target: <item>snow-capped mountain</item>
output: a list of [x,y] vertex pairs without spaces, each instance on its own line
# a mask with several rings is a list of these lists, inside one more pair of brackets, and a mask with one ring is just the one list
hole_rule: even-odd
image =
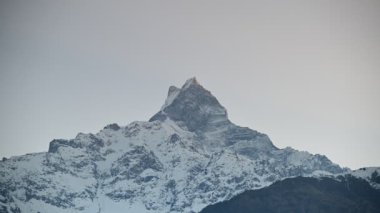
[[328,158],[322,155],[314,155],[289,148],[280,149],[275,146],[267,135],[248,128],[236,125],[229,120],[225,109],[212,94],[192,78],[187,81],[181,88],[170,87],[167,99],[161,109],[147,122],[134,122],[126,126],[111,124],[96,134],[87,134],[79,133],[74,139],[68,140],[57,139],[50,142],[49,151],[13,157],[0,161],[0,213],[21,212],[59,213],[76,212],[100,213],[131,212],[197,212],[208,205],[228,199],[246,190],[261,188],[269,185],[275,181],[294,176],[310,176],[323,174],[332,175],[348,171],[331,162]]

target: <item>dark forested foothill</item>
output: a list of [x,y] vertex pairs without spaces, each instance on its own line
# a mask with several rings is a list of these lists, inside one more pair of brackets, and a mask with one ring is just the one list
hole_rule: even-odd
[[364,180],[356,178],[352,176],[341,176],[336,179],[330,178],[322,178],[322,179],[302,177],[292,178],[277,182],[268,187],[262,189],[247,191],[227,201],[215,204],[207,207],[200,212],[204,213],[252,213],[256,212],[275,213],[285,212],[308,213],[320,212],[327,213],[357,212],[376,213],[380,212],[380,191],[373,188]]

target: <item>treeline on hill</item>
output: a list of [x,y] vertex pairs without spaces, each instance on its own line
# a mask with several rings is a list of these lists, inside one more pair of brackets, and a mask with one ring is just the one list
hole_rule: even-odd
[[287,179],[275,183],[268,187],[262,189],[247,191],[229,200],[209,206],[202,210],[201,213],[251,213],[255,212],[262,213],[285,213],[289,212],[304,213],[324,212],[325,213],[354,213],[358,212],[363,213],[380,213],[380,191],[373,188],[364,180],[349,176],[339,176],[338,180],[330,178],[323,178],[319,179],[315,178],[299,177]]

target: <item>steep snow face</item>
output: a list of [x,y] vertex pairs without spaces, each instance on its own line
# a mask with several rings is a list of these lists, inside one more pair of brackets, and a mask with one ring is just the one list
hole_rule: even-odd
[[237,126],[229,121],[224,107],[194,79],[189,79],[181,89],[172,87],[169,91],[168,97],[162,109],[148,122],[135,122],[123,127],[112,123],[96,134],[79,134],[76,138],[69,140],[54,140],[50,143],[48,152],[14,157],[0,162],[0,212],[97,212],[101,213],[118,212],[197,212],[208,205],[225,200],[248,189],[261,188],[283,178],[302,175],[311,176],[315,173],[329,175],[340,173],[345,171],[322,155],[312,155],[306,152],[300,152],[290,148],[278,149],[273,145],[268,136],[251,129]]
[[163,110],[165,110],[165,108],[172,104],[172,103],[181,91],[180,89],[174,86],[172,86],[169,88],[168,95],[167,99],[166,99],[164,104],[161,108],[161,112]]

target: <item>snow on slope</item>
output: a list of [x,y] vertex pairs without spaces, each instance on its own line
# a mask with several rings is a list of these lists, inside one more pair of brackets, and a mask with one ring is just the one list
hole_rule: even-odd
[[361,168],[350,172],[350,174],[356,177],[361,178],[369,182],[374,188],[379,189],[380,189],[380,167],[364,167],[366,168]]
[[314,155],[289,148],[279,149],[273,145],[268,136],[251,129],[235,125],[228,119],[226,110],[209,91],[205,89],[194,79],[189,79],[181,89],[171,87],[168,97],[160,111],[147,122],[135,122],[123,127],[112,123],[96,134],[80,134],[72,140],[53,140],[50,144],[48,152],[14,157],[0,162],[0,212],[92,212],[106,213],[113,212],[196,212],[208,205],[228,199],[237,194],[249,189],[261,188],[283,178],[302,175],[309,176],[315,174],[338,174],[346,171],[322,155]]

